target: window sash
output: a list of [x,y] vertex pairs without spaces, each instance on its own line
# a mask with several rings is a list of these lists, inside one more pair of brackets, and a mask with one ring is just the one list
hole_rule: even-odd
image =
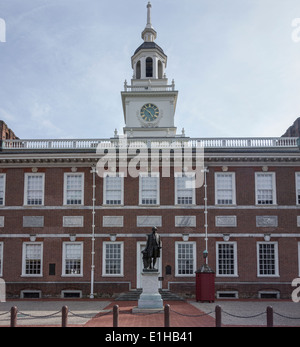
[[195,176],[189,175],[177,175],[176,177],[175,175],[176,193],[176,204],[179,205],[190,205],[195,203],[195,190],[194,186],[195,180]]
[[277,276],[278,276],[278,269],[277,244],[275,243],[266,242],[264,243],[258,243],[257,249],[258,265],[258,276],[268,277]]
[[300,202],[300,173],[296,173],[296,204],[298,204],[299,206]]
[[119,242],[105,242],[103,245],[104,248],[103,253],[103,276],[123,276],[123,243]]
[[25,177],[25,205],[43,205],[44,203],[44,174],[26,174]]
[[193,243],[183,242],[185,243],[178,242],[176,245],[176,264],[177,266],[176,271],[176,275],[181,276],[194,276],[195,270],[195,265],[196,261],[195,256],[195,244]]
[[276,204],[275,183],[275,177],[274,173],[256,173],[256,203],[259,205],[272,205]]
[[83,245],[82,243],[75,242],[73,243],[64,243],[64,262],[63,275],[75,276],[82,275],[82,268],[83,268],[82,264],[83,258]]
[[40,243],[25,243],[23,246],[23,275],[34,276],[38,276],[42,275],[42,244]]
[[222,276],[235,276],[237,275],[236,256],[236,245],[235,243],[231,243],[225,242],[227,243],[217,243],[217,275]]
[[6,178],[5,174],[1,174],[0,177],[0,206],[6,205],[5,204],[5,182]]
[[123,176],[116,175],[112,176],[113,175],[107,175],[106,177],[105,175],[104,188],[105,186],[104,193],[104,204],[111,205],[119,205],[123,204]]
[[231,205],[235,204],[235,177],[234,173],[216,173],[215,178],[215,192],[216,198],[215,200],[216,204],[221,205]]
[[155,205],[159,204],[159,177],[158,175],[154,175],[148,174],[150,175],[140,175],[140,204],[145,205]]
[[[3,266],[3,242],[0,242],[0,276],[4,275],[3,274],[2,272]],[[1,292],[0,294],[1,296]]]
[[65,173],[65,200],[64,198],[65,205],[83,205],[83,199],[84,179],[84,175],[83,173],[73,174]]

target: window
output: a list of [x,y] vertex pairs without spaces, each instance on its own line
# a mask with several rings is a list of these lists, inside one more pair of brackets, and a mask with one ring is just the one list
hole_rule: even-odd
[[83,205],[84,203],[84,174],[82,173],[65,173],[64,176],[64,205]]
[[139,60],[136,65],[136,79],[141,79],[141,63]]
[[258,243],[257,244],[257,273],[258,277],[265,276],[278,276],[278,250],[277,243],[275,242],[260,242]]
[[193,276],[195,275],[196,267],[196,244],[193,242],[176,242],[175,244],[176,248],[175,252],[176,262],[176,276]]
[[195,204],[195,177],[194,175],[190,175],[184,174],[179,173],[175,174],[175,204],[180,205],[186,205]]
[[42,243],[31,242],[29,243],[23,243],[23,248],[22,269],[22,275],[25,276],[42,276],[42,261],[43,247]]
[[43,205],[44,203],[44,174],[31,173],[33,174],[26,173],[25,175],[25,179],[24,200],[24,205]]
[[6,175],[4,174],[0,174],[0,206],[4,206],[5,204],[5,187]]
[[103,189],[104,196],[103,198],[104,204],[111,205],[122,205],[123,203],[123,193],[124,181],[124,177],[119,174],[111,174],[104,176],[104,191]]
[[255,179],[256,193],[256,204],[261,205],[272,205],[276,204],[276,198],[275,173],[256,173]]
[[298,171],[296,174],[296,204],[300,204],[300,174]]
[[103,276],[123,276],[123,243],[121,242],[103,242]]
[[139,191],[139,201],[141,205],[158,205],[159,203],[159,176],[158,172],[157,174],[151,173],[153,174],[140,174],[139,183],[140,190]]
[[215,173],[215,204],[220,205],[232,205],[236,204],[235,189],[235,173]]
[[298,242],[298,275],[300,278],[300,242]]
[[63,268],[62,275],[67,276],[82,276],[83,274],[83,243],[81,242],[64,242],[63,245]]
[[[0,276],[3,276],[3,242],[0,242]],[[1,292],[0,294],[1,296]]]
[[153,77],[153,59],[149,57],[146,60],[146,77]]
[[217,246],[216,256],[217,258],[217,275],[222,276],[237,276],[237,258],[236,243],[234,242],[217,242],[216,246]]

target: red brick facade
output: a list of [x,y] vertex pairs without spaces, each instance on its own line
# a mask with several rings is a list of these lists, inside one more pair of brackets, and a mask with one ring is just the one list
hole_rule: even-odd
[[[5,175],[5,202],[1,209],[2,221],[0,239],[2,246],[2,278],[6,281],[8,297],[18,297],[26,292],[40,291],[40,297],[57,297],[62,295],[62,291],[79,291],[83,297],[91,294],[92,229],[92,216],[95,211],[94,274],[93,292],[96,296],[111,295],[138,287],[139,245],[151,231],[151,225],[143,226],[143,217],[156,215],[161,223],[157,228],[162,240],[161,272],[162,288],[189,295],[195,295],[195,272],[203,263],[202,253],[205,249],[204,208],[204,187],[196,188],[196,204],[175,205],[175,181],[172,169],[170,177],[160,177],[159,206],[142,206],[139,201],[139,178],[124,177],[124,203],[117,206],[105,205],[103,199],[104,179],[95,175],[95,206],[93,210],[93,175],[90,168],[97,161],[88,152],[81,155],[82,160],[74,159],[75,152],[60,160],[52,160],[60,156],[56,153],[17,153],[4,150],[1,155],[1,175]],[[216,273],[216,292],[233,292],[239,297],[258,297],[260,292],[275,294],[283,298],[289,298],[292,291],[291,281],[299,275],[299,248],[300,240],[298,215],[300,217],[296,186],[296,173],[300,172],[297,149],[280,153],[280,158],[272,154],[262,161],[254,152],[249,160],[249,154],[240,153],[240,157],[244,157],[245,163],[231,163],[229,158],[221,163],[217,163],[208,149],[205,156],[208,169],[207,177],[208,247],[208,264]],[[64,173],[84,173],[84,203],[79,206],[64,206]],[[40,206],[24,206],[25,175],[32,172],[44,175],[44,204]],[[255,173],[274,173],[275,180],[276,204],[268,205],[257,205],[256,200]],[[226,205],[216,204],[216,173],[235,173],[235,204]],[[81,273],[74,276],[64,274],[64,243],[82,244]],[[38,275],[24,275],[24,244],[42,244],[41,269]],[[105,242],[121,245],[121,273],[105,276],[103,267]],[[237,268],[228,276],[218,273],[219,262],[217,245],[232,244],[234,260],[228,261]],[[260,243],[264,245],[272,244],[274,272],[261,276],[258,269],[258,248]],[[178,273],[178,255],[176,250],[179,244],[190,244],[193,251],[192,257],[195,262],[188,275]],[[64,217],[80,217],[79,226],[64,226]],[[184,226],[175,221],[177,216],[191,218],[192,224]],[[110,217],[122,224],[109,227],[102,217]],[[111,239],[111,235],[116,235],[116,240]],[[183,238],[188,233],[188,240]]]

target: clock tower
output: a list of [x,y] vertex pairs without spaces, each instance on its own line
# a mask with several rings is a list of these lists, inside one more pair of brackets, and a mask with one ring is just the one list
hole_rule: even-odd
[[133,77],[129,86],[125,80],[124,89],[121,93],[125,123],[124,134],[130,137],[175,137],[176,133],[176,128],[174,124],[174,120],[178,91],[175,90],[174,79],[170,85],[165,73],[167,62],[167,57],[162,48],[155,43],[157,35],[151,23],[151,3],[147,3],[147,24],[141,35],[144,42],[137,48],[132,57],[131,61],[133,72]]

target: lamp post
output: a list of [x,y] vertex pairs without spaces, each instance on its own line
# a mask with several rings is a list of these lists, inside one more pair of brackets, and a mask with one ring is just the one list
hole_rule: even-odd
[[204,173],[204,194],[205,192],[204,199],[204,213],[205,221],[204,225],[205,231],[205,250],[203,253],[204,258],[205,260],[205,264],[208,264],[208,250],[207,252],[208,246],[208,222],[207,199],[207,174],[209,171],[207,167],[205,167],[203,171]]
[[93,193],[92,202],[92,237],[91,241],[92,241],[91,261],[91,283],[90,298],[93,299],[94,297],[94,272],[95,264],[94,266],[95,248],[95,190],[96,186],[95,183],[96,167],[94,166],[93,165],[90,172],[92,173],[93,177],[93,183],[92,188]]

